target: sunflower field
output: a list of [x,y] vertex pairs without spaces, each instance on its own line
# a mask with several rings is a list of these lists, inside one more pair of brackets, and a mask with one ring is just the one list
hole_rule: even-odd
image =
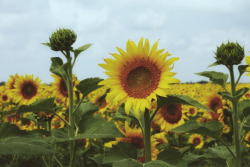
[[[218,47],[215,56],[215,63],[209,66],[221,65],[228,69],[228,74],[214,71],[206,71],[198,73],[202,80],[205,76],[211,80],[207,83],[184,84],[175,77],[174,64],[179,58],[171,56],[169,52],[158,48],[158,41],[151,46],[148,39],[141,38],[137,44],[130,40],[127,41],[125,51],[117,46],[117,53],[112,53],[113,58],[106,58],[103,64],[99,64],[107,75],[107,79],[95,78],[80,79],[73,72],[73,68],[78,56],[92,45],[87,44],[75,49],[71,46],[77,40],[77,35],[71,30],[62,28],[50,35],[49,42],[43,44],[51,49],[62,53],[62,57],[52,57],[50,69],[53,82],[47,84],[42,82],[39,77],[31,74],[21,75],[17,74],[11,75],[6,83],[0,87],[0,167],[124,167],[250,167],[250,83],[240,83],[241,76],[245,75],[250,76],[250,56],[245,57],[244,48],[237,43],[229,42]],[[247,65],[242,65],[243,58]],[[65,63],[62,58],[66,59]]]

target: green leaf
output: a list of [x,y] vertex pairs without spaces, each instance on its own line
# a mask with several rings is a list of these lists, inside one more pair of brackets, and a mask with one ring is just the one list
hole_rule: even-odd
[[208,136],[212,137],[216,139],[219,138],[220,135],[222,131],[223,127],[224,126],[220,123],[216,121],[208,121],[210,122],[200,124],[196,121],[189,121],[176,128],[170,130],[177,133],[195,133],[200,134],[204,136]]
[[243,119],[248,117],[250,114],[250,100],[244,100],[239,102],[238,101],[237,107],[240,120],[243,121]]
[[143,164],[140,162],[136,160],[132,159],[125,159],[123,160],[117,161],[113,163],[113,167],[143,167]]
[[194,106],[208,111],[212,111],[212,110],[201,104],[197,101],[188,96],[182,95],[170,95],[166,97],[159,97],[157,100],[157,107],[159,108],[169,104],[182,104]]
[[236,93],[235,97],[237,101],[247,92],[248,92],[249,88],[245,87],[242,88],[236,91]]
[[65,82],[67,78],[67,73],[65,69],[65,66],[63,66],[63,62],[61,58],[57,57],[52,57],[51,60],[50,72],[51,72],[60,77],[64,79]]
[[28,135],[30,136],[16,136],[5,138],[0,140],[0,151],[1,149],[0,155],[13,154],[33,155],[48,155],[52,153],[54,153],[54,151],[52,151],[52,146],[48,143],[41,137],[36,136],[32,135]]
[[22,113],[31,112],[53,112],[54,110],[53,111],[54,102],[54,98],[47,98],[49,99],[44,99],[33,103],[29,105],[23,105],[18,108],[18,112],[17,112],[18,114]]
[[41,43],[41,44],[46,46],[51,47],[50,44],[51,43]]
[[108,138],[123,137],[122,133],[120,132],[112,121],[107,122],[101,118],[99,117],[89,116],[85,116],[87,117],[82,118],[79,124],[79,130],[80,134],[73,139],[90,138]]
[[167,162],[167,163],[175,166],[176,167],[186,167],[187,165],[187,164],[182,158],[181,152],[178,150],[173,148],[169,148],[159,153],[159,155],[157,157],[158,160],[161,160]]
[[119,143],[111,148],[112,149],[104,154],[103,162],[101,163],[106,164],[112,163],[116,161],[130,158],[135,159],[137,159],[137,151],[135,147],[132,144],[128,143],[121,142]]
[[250,114],[247,118],[246,116],[246,119],[243,124],[242,127],[248,131],[250,131]]
[[82,117],[85,117],[87,114],[88,116],[98,111],[99,109],[100,108],[96,105],[90,102],[84,102],[82,103],[81,103],[77,111],[74,113],[75,117],[75,124],[78,125]]
[[[155,161],[151,161],[144,164],[143,167],[175,167],[177,166],[173,166],[163,161],[159,160],[153,160]],[[182,167],[184,167],[183,165]]]
[[228,78],[228,74],[225,74],[221,72],[211,71],[203,71],[205,72],[197,73],[195,74],[199,75],[209,78],[211,82],[212,81],[214,83],[221,85],[223,87],[225,87],[226,82]]
[[88,78],[83,80],[79,83],[80,84],[76,86],[77,88],[83,95],[85,97],[90,93],[95,90],[101,87],[102,87],[102,85],[98,85],[99,82],[103,80],[104,79],[101,79],[96,77],[94,78]]
[[247,69],[248,65],[240,65],[239,64],[238,69],[241,76],[245,71],[246,73],[246,67]]
[[233,97],[229,92],[218,92],[219,95],[222,96],[223,99],[226,99],[231,101],[232,102],[234,98]]
[[0,151],[0,155],[17,154],[28,155],[48,155],[54,152],[51,145],[47,142],[42,137],[35,134],[29,134],[28,132],[20,130],[14,125],[7,123],[1,123],[0,126]]
[[[227,164],[232,164],[234,159],[230,152],[228,150],[225,146],[217,146],[214,148],[210,147],[206,149],[205,154],[204,154],[206,158],[214,159],[215,160],[220,159],[219,161],[222,166],[225,166],[226,164],[226,160],[227,162]],[[216,161],[217,163],[219,162],[217,161]],[[232,148],[231,149],[232,151]]]
[[78,48],[73,51],[74,52],[75,60],[77,58],[80,53],[88,49],[92,44],[88,44],[84,45]]
[[214,62],[214,63],[208,66],[209,67],[217,66],[218,65],[222,65],[217,62]]

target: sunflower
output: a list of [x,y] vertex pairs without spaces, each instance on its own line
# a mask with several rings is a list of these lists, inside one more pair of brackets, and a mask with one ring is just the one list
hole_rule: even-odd
[[212,110],[212,112],[210,111],[205,111],[203,115],[203,116],[209,120],[211,120],[218,121],[223,123],[224,115],[223,111],[224,109],[223,101],[220,95],[216,94],[216,93],[208,97],[207,101],[205,105]]
[[[245,59],[246,62],[248,66],[246,69],[246,70],[248,73],[247,72],[246,76],[250,76],[250,56],[246,56]],[[250,51],[249,52],[250,54]]]
[[160,108],[156,114],[153,120],[153,123],[159,126],[160,126],[161,130],[167,132],[172,129],[179,126],[179,125],[184,124],[186,118],[182,111],[182,105],[180,104],[168,104],[170,105],[166,105]]
[[204,137],[199,134],[193,134],[191,135],[190,136],[188,140],[188,143],[193,144],[195,147],[195,149],[199,149],[203,147],[204,143],[203,138]]
[[13,95],[13,90],[15,87],[14,86],[17,78],[19,78],[19,75],[17,74],[13,75],[10,75],[10,78],[8,80],[5,85],[6,90],[8,93],[11,98]]
[[[244,141],[250,142],[250,132],[249,130],[247,134],[246,134],[244,139],[246,140]],[[247,147],[250,147],[250,144],[246,144]]]
[[[50,75],[54,78],[54,82],[51,82],[52,87],[51,89],[53,90],[54,94],[55,97],[62,100],[63,103],[68,101],[68,93],[67,86],[64,80],[60,77],[54,74],[52,74]],[[74,91],[76,90],[76,85],[80,83],[79,82],[76,78],[74,74],[73,73],[73,78],[72,76]]]
[[41,92],[40,85],[41,80],[37,77],[38,78],[33,79],[33,75],[27,75],[27,73],[24,77],[23,75],[16,79],[14,86],[13,92],[15,96],[13,98],[14,102],[16,103],[28,105],[32,103],[37,100],[38,97]]
[[149,110],[152,99],[156,99],[156,95],[165,96],[168,94],[169,83],[179,83],[179,80],[172,78],[176,73],[170,72],[173,67],[173,63],[180,58],[173,58],[166,60],[167,57],[171,55],[167,52],[164,53],[164,49],[158,50],[157,51],[158,41],[154,44],[150,50],[149,42],[147,38],[143,45],[143,39],[142,37],[137,46],[134,42],[129,40],[127,41],[126,52],[121,49],[117,47],[119,54],[115,53],[111,54],[115,59],[105,59],[106,64],[98,64],[103,68],[108,71],[104,72],[109,76],[109,78],[99,83],[111,88],[109,95],[116,101],[120,104],[125,103],[125,110],[127,115],[132,107],[137,114],[139,110],[144,111],[147,107]]
[[[104,144],[105,147],[112,147],[112,145],[116,145],[119,142],[124,142],[132,144],[136,149],[142,149],[144,150],[145,146],[144,148],[143,134],[141,129],[136,127],[132,128],[129,126],[127,122],[126,121],[124,127],[121,125],[117,123],[116,125],[119,130],[125,137],[117,138],[116,137],[116,141],[111,141],[107,143]],[[156,159],[159,152],[159,151],[156,147],[159,142],[157,141],[156,137],[151,136],[151,154],[152,160],[154,160]],[[143,155],[143,156],[138,159],[139,161],[144,162],[145,158],[145,151]]]

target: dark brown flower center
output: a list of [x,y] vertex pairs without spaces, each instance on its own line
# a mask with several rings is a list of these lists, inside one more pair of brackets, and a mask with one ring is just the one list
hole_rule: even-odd
[[3,95],[2,97],[2,101],[5,102],[8,100],[8,96],[7,95]]
[[30,82],[26,82],[28,83],[24,83],[22,87],[21,91],[23,98],[27,99],[31,99],[33,97],[37,94],[37,87],[34,83]]
[[60,79],[59,88],[60,94],[64,96],[64,97],[68,97],[68,92],[66,84],[63,79]]
[[213,110],[215,112],[217,112],[218,109],[223,108],[223,105],[221,99],[218,97],[216,97],[212,99],[209,105],[209,108]]
[[161,113],[165,120],[170,123],[172,124],[177,123],[181,120],[182,116],[182,113],[181,104],[169,104],[171,105],[167,105],[161,108]]
[[195,137],[193,140],[193,144],[195,145],[199,145],[201,143],[201,139],[199,137]]
[[142,59],[137,59],[139,60],[135,60],[132,62],[127,64],[122,68],[120,78],[121,84],[124,90],[128,95],[128,96],[141,99],[141,98],[145,98],[147,97],[156,90],[159,84],[161,71],[159,69],[156,65],[148,60]]

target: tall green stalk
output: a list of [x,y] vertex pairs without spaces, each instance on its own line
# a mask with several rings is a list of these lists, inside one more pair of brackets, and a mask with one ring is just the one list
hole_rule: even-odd
[[232,65],[228,67],[230,72],[231,84],[231,90],[233,98],[232,104],[233,106],[233,139],[236,152],[235,165],[235,167],[240,167],[241,158],[240,143],[239,123],[238,122],[239,120],[237,106],[238,101],[235,97],[236,93],[236,87],[234,75],[233,65]]
[[145,151],[144,149],[145,153],[145,163],[151,161],[151,123],[149,111],[150,110],[146,109],[144,115],[144,124],[145,122],[144,130],[144,134],[143,132],[144,138],[144,147]]
[[[69,50],[66,54],[67,54],[68,67],[67,74],[68,78],[67,83],[68,94],[69,102],[69,134],[70,138],[74,137],[75,133],[74,117],[73,113],[74,109],[74,94],[73,89],[72,72],[72,68],[70,52]],[[76,166],[75,161],[75,141],[69,141],[70,155],[70,167],[74,167]]]

